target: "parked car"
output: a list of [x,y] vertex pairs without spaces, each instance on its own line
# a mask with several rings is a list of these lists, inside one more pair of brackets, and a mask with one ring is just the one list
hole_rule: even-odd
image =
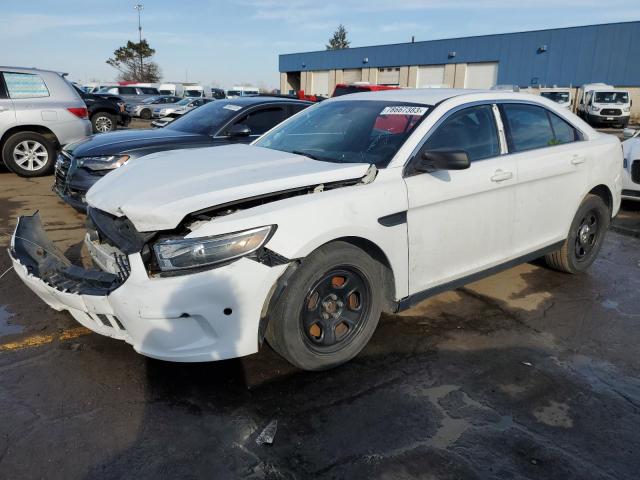
[[208,103],[215,100],[208,98],[196,98],[185,104],[181,107],[169,112],[160,118],[156,120],[154,120],[151,124],[153,127],[160,128],[165,126],[174,120],[180,117],[186,113],[192,110]]
[[571,109],[572,100],[571,95],[571,89],[567,88],[540,88],[540,96],[541,96],[557,103],[564,107],[564,108]]
[[399,89],[401,87],[394,86],[371,84],[367,82],[357,82],[348,84],[342,83],[336,84],[332,97],[336,97],[348,94],[356,93],[369,92]]
[[622,188],[622,198],[630,200],[640,201],[640,129],[625,129],[624,133],[625,141],[622,142],[624,158],[622,179],[623,183]]
[[168,95],[162,95],[160,96],[155,96],[149,97],[137,104],[127,106],[127,109],[132,116],[148,120],[152,118],[153,109],[160,105],[173,104],[180,101],[180,97]]
[[167,115],[185,107],[194,106],[199,106],[211,100],[212,99],[205,99],[194,97],[187,97],[179,100],[173,103],[163,105],[159,105],[154,107],[152,113],[152,118],[159,118],[166,117]]
[[632,103],[628,91],[623,89],[617,89],[609,85],[603,84],[591,84],[580,87],[578,94],[578,99],[577,114],[592,126],[613,125],[625,129],[629,122]]
[[[440,89],[387,91],[343,96],[314,105],[271,130],[252,144],[158,153],[130,163],[98,182],[89,193],[87,248],[101,272],[71,266],[47,238],[37,214],[19,218],[10,253],[16,273],[41,298],[56,310],[68,309],[79,322],[98,333],[126,341],[140,354],[165,360],[187,362],[219,360],[256,353],[264,337],[285,359],[305,370],[320,370],[338,366],[357,355],[373,334],[382,311],[401,311],[433,294],[456,287],[517,264],[543,256],[552,267],[568,273],[584,272],[599,254],[610,220],[620,207],[622,150],[617,137],[598,133],[566,109],[537,95]],[[185,116],[183,122],[219,105],[216,101]]]
[[141,87],[126,85],[128,86],[111,86],[100,89],[97,93],[99,95],[117,95],[124,99],[128,105],[134,105],[140,103],[147,98],[160,95],[158,89],[154,87]]
[[104,176],[125,163],[156,152],[176,149],[210,147],[232,143],[248,143],[290,116],[307,107],[310,103],[279,98],[255,97],[233,100],[220,100],[208,103],[161,129],[136,129],[119,131],[104,135],[97,135],[67,146],[59,155],[56,167],[54,190],[65,202],[80,211],[84,211],[86,207],[85,196],[90,187]]
[[76,90],[86,105],[88,110],[88,116],[91,122],[93,133],[106,133],[114,130],[119,126],[126,127],[130,122],[131,118],[126,110],[124,100],[117,96],[97,95],[83,91],[77,85],[73,85]]
[[57,72],[29,68],[9,67],[0,67],[0,150],[2,160],[8,169],[21,176],[32,177],[49,174],[53,169],[58,148],[73,140],[89,135],[91,131],[87,107],[75,88]]

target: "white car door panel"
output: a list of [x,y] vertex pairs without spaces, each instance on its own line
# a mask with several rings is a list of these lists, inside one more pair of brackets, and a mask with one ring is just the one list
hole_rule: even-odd
[[461,149],[467,151],[471,160],[470,168],[412,175],[405,178],[408,193],[409,271],[409,286],[411,293],[421,292],[443,283],[464,277],[506,261],[513,251],[512,231],[518,174],[517,163],[513,158],[503,155],[492,105],[481,105],[462,109],[444,120],[427,139],[423,149]]
[[[540,106],[517,105],[502,105],[501,110],[506,128],[510,151],[517,151],[509,156],[517,163],[518,175],[518,183],[515,206],[514,245],[518,254],[523,255],[543,248],[566,238],[569,228],[587,181],[587,162],[590,154],[587,148],[588,143],[579,141],[579,133],[566,122]],[[525,151],[517,152],[520,148]]]

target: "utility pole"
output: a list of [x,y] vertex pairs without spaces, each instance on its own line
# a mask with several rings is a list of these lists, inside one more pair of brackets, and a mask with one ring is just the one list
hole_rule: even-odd
[[141,15],[144,5],[139,3],[134,6],[138,13],[138,19],[139,41],[139,50],[140,62],[139,79],[142,79],[143,73],[143,67],[142,44],[141,46],[142,38]]

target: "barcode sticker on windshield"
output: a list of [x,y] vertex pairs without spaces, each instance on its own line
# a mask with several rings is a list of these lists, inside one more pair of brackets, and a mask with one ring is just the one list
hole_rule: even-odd
[[380,115],[410,115],[423,116],[427,112],[428,108],[426,107],[404,106],[394,106],[390,107],[386,107],[381,111]]
[[234,111],[239,111],[242,107],[237,105],[229,104],[230,105],[226,105],[222,108]]

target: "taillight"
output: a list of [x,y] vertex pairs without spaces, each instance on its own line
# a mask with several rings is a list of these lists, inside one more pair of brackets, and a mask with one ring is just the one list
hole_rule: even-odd
[[71,108],[67,108],[67,110],[78,117],[82,119],[87,119],[88,117],[88,111],[86,107],[73,107]]

